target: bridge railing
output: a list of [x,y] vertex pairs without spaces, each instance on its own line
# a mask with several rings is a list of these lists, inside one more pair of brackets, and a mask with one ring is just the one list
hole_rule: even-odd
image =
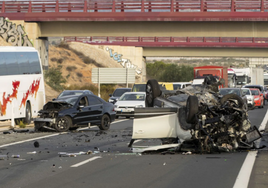
[[0,13],[35,13],[54,12],[58,13],[65,12],[111,12],[115,13],[116,12],[263,12],[268,11],[268,0],[138,0],[93,0],[77,0],[73,1],[57,0],[50,0],[42,1],[38,0],[26,1],[6,1],[0,0]]
[[92,36],[90,37],[64,37],[64,41],[69,42],[81,42],[91,44],[122,45],[129,46],[127,45],[140,46],[149,46],[153,47],[164,46],[188,46],[194,45],[205,46],[231,46],[236,47],[234,46],[245,47],[268,47],[268,38],[252,37],[127,37],[111,36],[107,37],[97,36]]

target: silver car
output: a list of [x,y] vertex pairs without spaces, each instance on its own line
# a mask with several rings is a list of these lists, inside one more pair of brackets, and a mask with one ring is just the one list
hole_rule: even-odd
[[249,108],[254,108],[255,107],[254,96],[253,94],[252,96],[251,90],[248,88],[241,88],[242,92],[242,95],[245,95],[247,98],[247,103]]

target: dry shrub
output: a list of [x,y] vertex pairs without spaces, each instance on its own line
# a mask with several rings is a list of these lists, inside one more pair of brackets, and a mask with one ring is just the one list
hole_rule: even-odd
[[66,70],[71,72],[72,71],[76,70],[78,68],[75,66],[68,66],[67,65]]

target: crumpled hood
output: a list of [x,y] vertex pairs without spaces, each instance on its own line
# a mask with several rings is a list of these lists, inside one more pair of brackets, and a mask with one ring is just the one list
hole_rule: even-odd
[[64,108],[64,109],[69,108],[73,107],[72,106],[72,105],[64,101],[51,101],[47,103],[46,103],[43,108],[43,110],[60,110]]

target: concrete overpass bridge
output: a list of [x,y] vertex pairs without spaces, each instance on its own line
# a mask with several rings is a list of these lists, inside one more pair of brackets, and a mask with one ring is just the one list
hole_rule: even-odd
[[[232,57],[267,57],[268,39],[268,0],[152,0],[78,0],[74,1],[60,0],[50,0],[42,1],[38,0],[26,1],[0,1],[0,18],[7,18],[12,22],[18,25],[23,25],[29,38],[34,40],[34,46],[38,49],[42,49],[46,50],[46,41],[48,37],[72,37],[78,39],[91,37],[91,40],[86,43],[104,46],[117,45],[142,49],[137,56],[166,56],[211,57],[215,56]],[[0,22],[0,35],[6,34],[8,41],[8,27],[12,27],[2,19]],[[113,38],[122,38],[121,42],[109,40]],[[122,53],[124,57],[128,56],[117,48],[117,54]],[[139,40],[131,43],[131,38]],[[141,62],[137,62],[137,66],[143,66]],[[150,36],[155,41],[150,41]],[[104,41],[100,38],[109,39]]]

